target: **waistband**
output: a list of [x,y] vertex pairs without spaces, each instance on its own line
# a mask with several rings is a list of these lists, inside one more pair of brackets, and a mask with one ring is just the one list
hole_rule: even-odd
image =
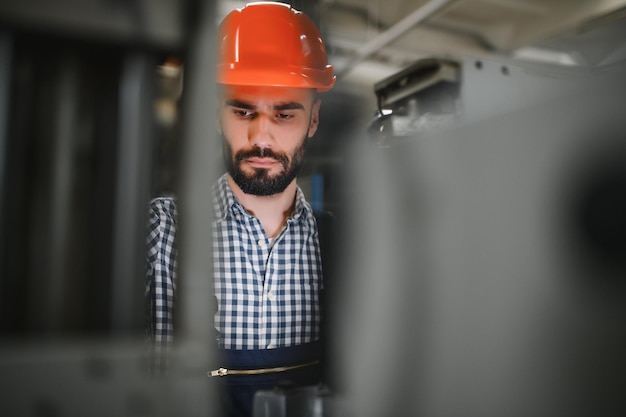
[[208,376],[245,375],[254,375],[278,373],[299,369],[319,364],[321,356],[321,346],[319,342],[312,342],[307,344],[271,349],[253,349],[247,350],[225,349],[220,349],[217,351],[218,359],[213,370],[208,372]]
[[243,350],[233,349],[217,349],[217,358],[214,369],[223,368],[235,370],[238,369],[249,369],[272,368],[299,365],[320,360],[321,356],[321,344],[318,341],[314,342],[293,346],[270,349],[247,349]]

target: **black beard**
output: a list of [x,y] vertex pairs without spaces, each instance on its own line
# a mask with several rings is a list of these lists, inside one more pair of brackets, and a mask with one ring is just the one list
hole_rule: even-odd
[[[254,148],[247,151],[240,151],[233,156],[233,152],[227,141],[223,139],[224,147],[224,154],[226,166],[229,173],[235,182],[241,189],[244,193],[259,196],[270,196],[283,192],[290,183],[295,179],[303,164],[305,152],[309,139],[305,138],[301,145],[295,149],[291,159],[284,153],[277,153],[269,149]],[[272,158],[276,160],[281,164],[283,168],[282,172],[271,177],[268,169],[260,168],[256,168],[252,174],[248,174],[242,171],[240,166],[242,161],[252,157],[261,157]]]

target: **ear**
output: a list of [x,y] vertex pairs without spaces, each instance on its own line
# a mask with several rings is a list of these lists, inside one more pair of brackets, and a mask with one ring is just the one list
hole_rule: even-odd
[[312,106],[310,122],[308,130],[308,136],[309,138],[313,137],[317,130],[319,123],[319,112],[321,104],[321,100],[318,98],[316,98]]

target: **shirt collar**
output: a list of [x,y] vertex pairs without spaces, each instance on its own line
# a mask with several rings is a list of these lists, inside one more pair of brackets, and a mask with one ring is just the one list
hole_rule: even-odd
[[215,218],[219,220],[223,220],[234,205],[238,203],[227,182],[227,174],[223,174],[213,186],[213,205]]
[[[227,181],[227,174],[223,174],[213,186],[213,199],[214,215],[217,220],[224,220],[230,211],[237,210],[245,213],[245,211],[234,195]],[[307,214],[312,214],[312,209],[310,205],[306,200],[303,192],[299,186],[297,185],[294,209],[291,218],[297,219],[304,215],[306,217]]]

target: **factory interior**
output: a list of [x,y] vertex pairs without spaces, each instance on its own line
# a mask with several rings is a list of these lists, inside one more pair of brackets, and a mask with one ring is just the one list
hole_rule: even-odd
[[[297,180],[313,209],[331,212],[338,221],[332,290],[331,350],[337,386],[309,394],[306,410],[258,412],[255,417],[302,416],[320,417],[411,416],[440,417],[595,416],[626,415],[626,93],[626,0],[283,0],[310,17],[320,30],[336,79],[334,89],[321,94],[320,122]],[[233,0],[22,0],[0,2],[0,415],[21,417],[148,416],[220,416],[210,379],[213,302],[211,280],[210,185],[225,171],[221,144],[216,137],[215,30],[227,14],[249,2]],[[176,342],[169,353],[170,371],[159,378],[149,374],[145,334],[145,227],[148,202],[158,196],[176,196],[182,207]]]

